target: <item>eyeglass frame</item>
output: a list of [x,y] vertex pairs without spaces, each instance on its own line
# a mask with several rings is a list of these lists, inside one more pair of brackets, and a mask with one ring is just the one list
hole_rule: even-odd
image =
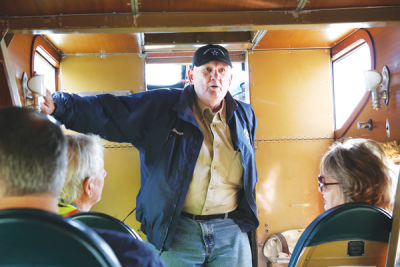
[[322,182],[322,179],[326,179],[325,178],[323,175],[319,174],[318,177],[318,181],[319,185],[318,189],[320,193],[324,193],[326,191],[326,187],[327,185],[331,185],[342,184],[337,182],[335,183],[328,183]]

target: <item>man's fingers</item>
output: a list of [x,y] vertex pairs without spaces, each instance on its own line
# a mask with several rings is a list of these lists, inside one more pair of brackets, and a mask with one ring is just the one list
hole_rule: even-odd
[[46,96],[44,96],[45,103],[44,101],[41,105],[41,109],[43,113],[47,114],[51,114],[53,113],[55,108],[53,99],[50,90],[46,89]]

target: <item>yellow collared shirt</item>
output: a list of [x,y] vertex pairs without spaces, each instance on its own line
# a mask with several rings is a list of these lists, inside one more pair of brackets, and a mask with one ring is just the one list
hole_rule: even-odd
[[193,106],[194,116],[204,135],[204,140],[195,167],[193,176],[184,204],[182,211],[196,215],[205,215],[226,213],[236,209],[238,202],[238,193],[243,187],[243,167],[241,161],[241,153],[237,150],[235,151],[233,146],[229,127],[226,121],[226,105],[223,99],[221,109],[214,115],[211,109],[203,104],[197,96]]

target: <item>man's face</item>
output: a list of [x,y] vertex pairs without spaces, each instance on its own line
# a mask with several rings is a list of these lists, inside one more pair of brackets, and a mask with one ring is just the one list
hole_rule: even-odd
[[211,108],[213,111],[217,111],[231,84],[232,78],[231,67],[227,64],[220,61],[212,61],[199,67],[194,67],[194,69],[188,71],[189,80],[194,86],[195,91],[197,96],[206,106]]

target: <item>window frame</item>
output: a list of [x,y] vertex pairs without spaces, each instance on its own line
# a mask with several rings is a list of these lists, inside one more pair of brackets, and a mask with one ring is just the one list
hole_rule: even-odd
[[[34,68],[35,54],[37,52],[50,64],[55,68],[56,72],[56,78],[55,76],[56,84],[56,90],[57,92],[61,90],[60,73],[60,65],[62,57],[58,50],[57,50],[44,38],[40,35],[36,35],[32,43],[31,56],[31,78],[35,72]],[[45,55],[42,54],[41,51],[44,51]],[[50,60],[46,59],[48,58],[52,60]]]
[[[332,48],[331,53],[332,63],[332,70],[333,76],[333,63],[338,60],[339,60],[348,55],[356,49],[362,45],[366,43],[369,47],[371,59],[371,69],[375,69],[376,64],[375,55],[375,50],[373,41],[369,32],[365,29],[360,29],[355,32],[344,40]],[[343,137],[368,102],[370,96],[370,92],[365,92],[364,96],[361,99],[353,111],[349,116],[341,128],[335,130],[334,135],[336,140]],[[332,89],[334,95],[334,86]],[[333,102],[334,100],[334,96],[333,94]]]

